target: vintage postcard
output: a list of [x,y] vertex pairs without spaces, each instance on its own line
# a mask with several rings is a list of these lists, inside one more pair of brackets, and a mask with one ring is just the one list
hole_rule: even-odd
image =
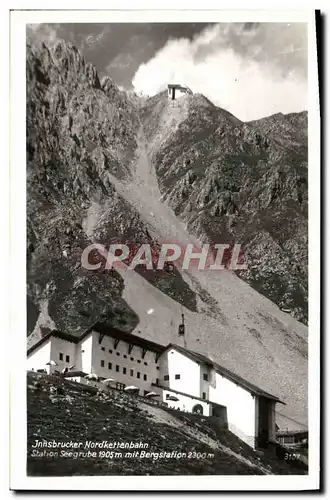
[[11,301],[11,340],[15,361],[11,376],[11,488],[17,490],[307,490],[319,488],[319,249],[320,148],[316,13],[312,11],[185,11],[175,10],[53,11],[11,11],[11,237],[17,290]]

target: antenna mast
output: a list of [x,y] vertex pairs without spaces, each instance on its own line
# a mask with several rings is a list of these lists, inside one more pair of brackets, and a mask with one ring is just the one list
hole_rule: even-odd
[[182,319],[182,323],[179,326],[179,330],[178,333],[180,334],[178,335],[183,337],[184,345],[185,348],[187,348],[185,333],[185,329],[184,316],[183,311],[181,315]]

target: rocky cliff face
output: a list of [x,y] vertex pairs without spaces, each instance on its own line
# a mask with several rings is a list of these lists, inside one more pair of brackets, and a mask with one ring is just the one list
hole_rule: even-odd
[[[27,216],[28,300],[28,334],[34,333],[32,341],[41,334],[44,328],[55,327],[71,331],[79,335],[101,317],[129,331],[137,324],[138,318],[122,300],[123,282],[116,270],[106,274],[87,271],[80,264],[81,253],[91,242],[101,242],[108,245],[112,241],[131,243],[153,243],[137,212],[119,196],[109,177],[109,173],[120,179],[124,179],[130,175],[130,167],[137,147],[136,136],[139,125],[136,109],[110,78],[105,78],[100,82],[95,68],[86,62],[73,45],[61,41],[51,50],[45,46],[27,45],[27,187],[28,193]],[[169,287],[169,294],[175,297],[185,292],[188,306],[195,308],[194,294],[186,287],[179,274],[174,269],[169,278],[173,285]],[[152,278],[156,285],[162,288],[162,272]]]
[[[90,235],[93,224],[92,215],[89,210],[91,205],[101,206],[103,199],[116,197],[115,190],[106,176],[109,169],[123,177],[136,146],[134,135],[128,125],[134,126],[134,115],[123,97],[116,91],[116,103],[109,98],[116,88],[109,78],[101,83],[94,68],[86,63],[74,47],[60,42],[53,51],[43,45],[39,47],[27,46],[27,182],[28,198],[27,205],[28,315],[38,319],[41,328],[54,326],[80,334],[102,314],[123,325],[138,323],[138,318],[125,304],[121,297],[123,286],[122,280],[116,272],[111,272],[111,280],[105,275],[87,272],[79,264],[81,252],[91,242]],[[123,122],[120,117],[120,112],[132,116]],[[36,328],[30,320],[29,333]],[[40,335],[39,328],[35,334]]]
[[[53,47],[27,43],[27,265],[28,341],[30,345],[53,327],[78,336],[98,320],[164,344],[180,341],[177,334],[182,312],[186,320],[186,341],[189,348],[203,353],[288,403],[277,419],[286,418],[282,426],[296,428],[307,422],[307,328],[294,318],[307,320],[307,257],[306,114],[277,116],[245,124],[227,112],[216,107],[202,95],[186,96],[177,101],[168,101],[164,93],[147,100],[121,92],[109,77],[100,80],[96,71],[70,43],[60,42]],[[162,241],[199,244],[204,241],[226,243],[237,242],[243,245],[248,267],[239,277],[229,270],[216,273],[180,270],[176,266],[157,272],[140,267],[134,272],[124,267],[112,270],[87,271],[81,264],[82,251],[91,243],[121,242],[136,247],[142,243],[150,243],[156,254]],[[92,255],[93,262],[105,260],[97,252]],[[285,314],[278,306],[290,308],[291,314]]]

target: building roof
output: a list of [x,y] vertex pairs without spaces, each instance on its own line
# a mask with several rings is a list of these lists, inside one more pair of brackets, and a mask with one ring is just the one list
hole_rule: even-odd
[[28,356],[49,339],[52,337],[60,338],[69,342],[76,343],[79,341],[79,337],[76,337],[72,335],[65,333],[55,329],[56,330],[52,330],[42,337],[38,342],[28,349],[27,354]]
[[27,354],[28,356],[49,339],[52,337],[60,338],[69,342],[78,343],[90,333],[94,330],[102,336],[107,336],[133,344],[145,349],[161,354],[165,350],[165,346],[148,340],[146,339],[130,333],[122,331],[106,324],[98,322],[91,327],[80,336],[79,337],[64,333],[58,330],[52,330],[41,338],[38,342],[28,349]]
[[173,348],[184,355],[188,357],[194,361],[201,363],[213,369],[221,375],[247,390],[252,394],[267,398],[283,404],[286,404],[277,397],[269,393],[258,387],[234,373],[217,363],[211,360],[206,356],[199,353],[194,352],[175,344],[169,344],[166,348],[166,350]]
[[146,339],[142,337],[126,332],[116,329],[110,326],[103,323],[97,323],[88,331],[96,331],[102,335],[106,335],[116,339],[124,341],[128,343],[133,344],[145,349],[161,354],[165,350],[165,346]]
[[186,85],[176,84],[168,84],[168,89],[173,89],[184,90],[188,93],[193,94],[192,90]]
[[183,86],[180,84],[168,84],[168,88],[173,88],[180,89],[184,88],[185,89],[187,88]]
[[284,430],[286,431],[281,430],[276,432],[276,437],[295,436],[306,435],[307,437],[308,433],[308,430]]
[[80,377],[84,377],[88,374],[82,371],[70,371],[63,374],[64,378],[68,378],[80,376]]

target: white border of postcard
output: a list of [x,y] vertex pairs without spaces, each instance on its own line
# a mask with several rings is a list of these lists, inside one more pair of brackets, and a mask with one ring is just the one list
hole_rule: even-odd
[[[320,430],[319,424],[320,396],[319,368],[320,364],[320,293],[319,289],[320,271],[319,253],[320,249],[320,124],[316,43],[315,14],[314,10],[235,10],[194,10],[122,10],[123,2],[112,2],[107,5],[119,10],[97,10],[11,11],[10,18],[10,230],[11,255],[10,318],[10,370],[10,488],[17,490],[159,490],[177,491],[202,490],[233,490],[237,491],[260,490],[299,491],[319,488],[319,452]],[[305,476],[132,476],[27,477],[26,472],[26,374],[25,370],[26,350],[26,262],[25,258],[26,196],[25,112],[26,104],[25,88],[26,44],[26,24],[64,22],[78,23],[113,22],[306,22],[308,26],[308,75],[309,97],[308,119],[309,156],[308,160],[309,174],[309,430],[309,474]],[[88,4],[81,2],[72,8],[99,7],[99,2]],[[69,3],[59,0],[54,8],[68,8]],[[178,4],[171,0],[165,3],[167,7],[178,8]],[[144,2],[145,8],[155,8],[155,2]],[[143,2],[138,3],[139,8],[143,8]],[[46,4],[40,2],[40,9]]]

